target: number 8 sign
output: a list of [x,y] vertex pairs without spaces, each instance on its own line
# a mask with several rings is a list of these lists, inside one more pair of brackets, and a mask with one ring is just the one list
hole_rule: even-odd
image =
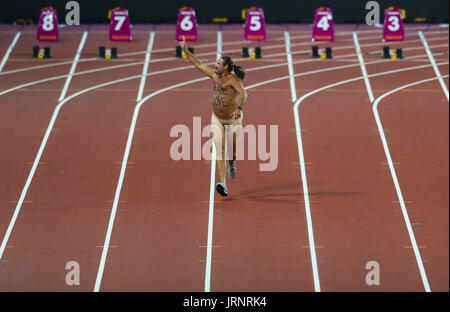
[[56,10],[50,7],[47,8],[43,8],[40,13],[39,21],[37,31],[37,41],[59,41],[58,22],[57,17]]
[[313,28],[312,41],[334,41],[334,37],[333,18],[331,9],[324,7],[320,7],[322,8],[317,9],[315,13]]
[[404,41],[404,30],[402,17],[402,13],[401,9],[390,7],[385,12],[384,24],[383,31],[383,41]]
[[266,41],[266,35],[264,15],[263,10],[260,8],[251,7],[253,8],[248,9],[246,18],[244,34],[244,40],[249,41]]
[[198,41],[197,25],[195,11],[194,9],[188,7],[184,7],[178,10],[178,15],[176,29],[176,41],[183,41],[183,34],[187,41]]
[[132,40],[128,10],[121,8],[116,8],[111,11],[110,30],[110,41],[130,41]]

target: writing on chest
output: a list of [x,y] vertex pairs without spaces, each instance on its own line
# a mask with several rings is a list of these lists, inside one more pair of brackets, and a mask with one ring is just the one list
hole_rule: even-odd
[[214,93],[219,94],[224,94],[224,95],[228,94],[230,89],[230,85],[225,83],[222,83],[214,82]]

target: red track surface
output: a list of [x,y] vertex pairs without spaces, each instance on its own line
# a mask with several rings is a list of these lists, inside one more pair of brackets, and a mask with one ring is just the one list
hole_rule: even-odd
[[[0,263],[0,291],[93,291],[136,101],[140,81],[138,77],[90,91],[73,98],[62,106],[12,230]],[[360,80],[320,91],[301,102],[299,110],[321,291],[425,291],[389,169],[364,81]],[[192,130],[193,116],[200,116],[203,128],[210,122],[211,81],[205,80],[166,91],[144,102],[138,116],[101,283],[100,291],[204,291],[210,181],[210,164],[206,160],[174,161],[170,156],[170,146],[176,140],[169,135],[173,125],[184,124]],[[260,160],[239,160],[237,179],[227,182],[231,196],[225,199],[215,195],[211,284],[211,291],[315,291],[289,78],[249,89],[243,125],[274,125],[278,125],[278,168],[274,171],[259,171]],[[448,158],[449,104],[437,79],[395,93],[381,100],[378,109],[431,290],[448,292],[449,176]],[[62,78],[23,88],[0,96],[0,208],[0,236],[3,240],[66,79]],[[295,74],[319,71],[294,78],[298,97],[326,85],[362,76],[351,33],[354,27],[337,25],[332,60],[314,60],[310,58],[310,27],[293,25],[289,29],[292,47]],[[141,75],[151,26],[134,26],[132,43],[113,44],[119,48],[119,59],[111,61],[96,59],[98,45],[113,46],[107,39],[107,26],[92,26],[66,97],[101,83]],[[402,85],[436,76],[417,33],[421,26],[407,26],[407,42],[390,45],[404,48],[405,59],[374,64],[369,63],[379,60],[382,47],[380,31],[362,27],[357,29],[368,75],[422,65],[426,67],[369,78],[375,98]],[[35,27],[27,26],[0,76],[1,91],[32,81],[68,74],[84,28],[61,30],[61,42],[52,45],[53,59],[36,61],[29,56],[35,43]],[[144,96],[167,87],[202,77],[201,73],[184,60],[173,58],[174,26],[157,26],[148,73],[179,68],[147,77]],[[268,41],[262,44],[263,58],[259,60],[240,60],[235,62],[248,70],[245,86],[288,75],[283,27],[268,24]],[[448,30],[435,25],[425,33],[434,54],[442,75],[448,75]],[[215,62],[217,27],[204,25],[199,28],[200,41],[192,45],[201,61]],[[223,54],[239,59],[243,43],[241,25],[223,27]],[[80,286],[67,286],[65,264],[72,260],[80,263],[81,282]],[[378,287],[365,284],[367,261],[378,261],[382,278]],[[0,26],[0,57],[4,54],[18,28]],[[83,74],[79,72],[135,62],[140,64]],[[9,73],[16,69],[61,62],[68,64]],[[256,70],[250,68],[274,64],[283,65]],[[355,66],[333,70],[318,71],[351,64]]]

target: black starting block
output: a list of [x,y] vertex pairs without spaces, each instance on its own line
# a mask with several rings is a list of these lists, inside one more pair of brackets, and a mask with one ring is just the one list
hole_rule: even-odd
[[40,48],[39,46],[33,46],[32,51],[32,56],[40,59],[47,58],[51,58],[51,48],[49,47]]
[[262,48],[260,47],[251,48],[247,47],[243,47],[242,50],[242,57],[253,59],[260,58],[262,57]]
[[116,47],[106,48],[104,46],[100,46],[98,55],[100,58],[109,59],[114,59],[118,58],[118,50]]
[[[175,57],[177,57],[186,59],[187,57],[182,51],[181,47],[179,46],[177,46],[175,50]],[[194,48],[192,47],[188,47],[188,51],[192,54],[194,54]]]
[[396,49],[395,51],[390,49],[389,46],[385,46],[384,48],[383,46],[383,55],[382,53],[383,58],[399,59],[403,59],[403,53],[401,48]]
[[312,51],[311,55],[313,58],[330,59],[332,58],[332,49],[331,47],[327,47],[324,49],[319,49],[318,46],[312,46]]

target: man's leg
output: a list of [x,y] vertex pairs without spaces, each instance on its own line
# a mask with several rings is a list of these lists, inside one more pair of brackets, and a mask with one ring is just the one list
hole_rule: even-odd
[[216,190],[223,196],[227,196],[228,192],[226,186],[226,173],[227,165],[226,167],[225,146],[225,132],[224,127],[213,113],[211,120],[211,130],[214,144],[216,148],[216,169],[217,169],[220,181],[216,186]]

